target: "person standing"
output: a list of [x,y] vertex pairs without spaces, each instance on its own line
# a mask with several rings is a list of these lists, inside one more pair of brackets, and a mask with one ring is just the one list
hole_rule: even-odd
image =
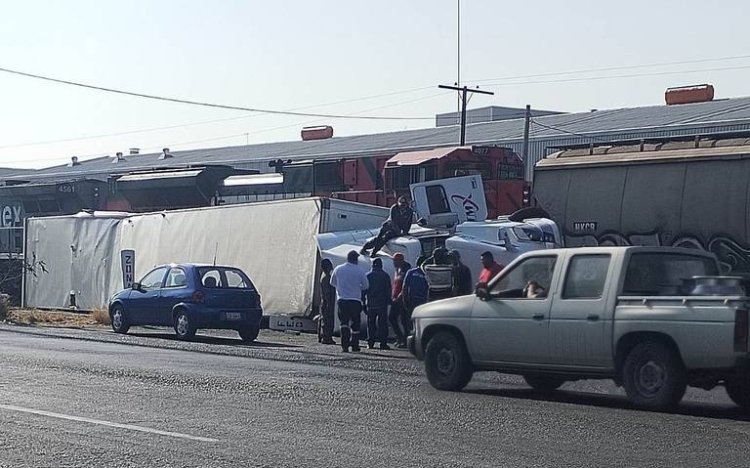
[[337,343],[333,340],[334,317],[334,313],[336,301],[336,290],[331,284],[331,276],[333,269],[333,263],[328,259],[321,260],[321,268],[323,273],[320,280],[321,294],[321,316],[319,341],[323,344],[334,345]]
[[389,321],[396,335],[397,341],[397,347],[406,347],[406,332],[408,332],[408,321],[406,321],[406,311],[403,299],[403,284],[405,275],[411,268],[410,264],[406,262],[402,253],[396,253],[393,257],[393,263],[395,270],[392,291],[391,309],[389,315]]
[[391,302],[391,280],[389,275],[383,269],[382,259],[376,257],[372,263],[372,269],[367,275],[369,286],[365,294],[366,302],[367,328],[368,334],[368,348],[373,349],[377,340],[380,344],[380,349],[385,350],[390,349],[387,343],[388,327],[388,307]]
[[343,352],[349,352],[350,347],[352,352],[360,352],[359,340],[362,306],[362,294],[369,286],[366,274],[358,265],[359,254],[355,251],[350,251],[347,256],[347,263],[340,265],[334,269],[330,281],[331,285],[336,289],[339,319],[341,324],[341,344]]
[[483,288],[487,288],[489,282],[498,274],[502,271],[504,267],[496,262],[492,253],[488,251],[486,251],[480,256],[483,267],[480,273],[476,287],[478,289]]
[[460,296],[472,294],[472,289],[473,285],[472,280],[471,271],[468,266],[462,263],[460,253],[456,250],[451,250],[451,258],[454,268],[454,279],[455,283],[454,292],[454,296]]
[[377,236],[373,239],[367,242],[361,249],[360,254],[367,255],[368,250],[372,249],[370,256],[374,258],[379,250],[389,241],[398,237],[408,235],[414,218],[414,212],[410,206],[406,197],[402,196],[398,198],[397,203],[391,206],[389,218],[384,222]]
[[423,259],[422,263],[418,261],[418,266],[409,270],[406,274],[404,280],[403,295],[405,307],[405,318],[404,322],[405,334],[408,336],[411,332],[411,317],[415,308],[427,302],[429,291],[429,285],[422,267]]

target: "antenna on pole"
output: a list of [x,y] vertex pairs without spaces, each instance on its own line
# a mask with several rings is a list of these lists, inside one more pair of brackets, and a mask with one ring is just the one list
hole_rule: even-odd
[[215,252],[213,260],[213,266],[216,266],[216,262],[218,250],[218,242],[216,242]]

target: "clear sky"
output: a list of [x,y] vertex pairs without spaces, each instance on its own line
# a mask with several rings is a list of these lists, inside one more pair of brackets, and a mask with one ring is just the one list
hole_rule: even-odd
[[[248,107],[285,110],[304,108],[309,112],[429,118],[415,121],[358,121],[250,114],[120,96],[0,73],[0,166],[38,167],[64,163],[74,154],[84,158],[138,147],[155,152],[166,146],[174,150],[298,139],[302,125],[331,124],[339,136],[434,126],[433,115],[456,109],[456,95],[438,91],[437,84],[456,82],[456,0],[290,0],[262,1],[132,0],[0,1],[0,67],[137,92]],[[707,82],[714,84],[718,98],[750,95],[750,42],[747,31],[750,1],[725,1],[519,1],[461,0],[461,82],[497,92],[495,96],[475,96],[469,106],[504,105],[571,111],[661,104],[666,87]],[[574,74],[509,79],[520,76],[740,56],[749,58]],[[28,144],[125,132],[130,134],[35,145]],[[614,75],[650,75],[602,79]]]

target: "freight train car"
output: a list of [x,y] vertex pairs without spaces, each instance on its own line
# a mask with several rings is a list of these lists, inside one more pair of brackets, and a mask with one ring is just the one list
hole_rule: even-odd
[[547,211],[560,228],[567,246],[616,245],[655,245],[689,247],[707,250],[716,254],[727,270],[745,276],[750,276],[750,137],[735,137],[721,139],[696,137],[690,141],[646,142],[564,150],[551,155],[536,164],[533,189],[534,203]]

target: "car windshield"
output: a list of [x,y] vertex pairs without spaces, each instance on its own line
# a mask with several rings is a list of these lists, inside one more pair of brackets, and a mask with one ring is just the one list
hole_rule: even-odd
[[247,276],[242,270],[236,268],[222,267],[201,267],[197,269],[201,284],[207,288],[243,289],[255,290],[255,288],[253,284]]
[[542,242],[544,238],[543,233],[541,229],[535,226],[529,225],[524,225],[512,228],[514,233],[520,241],[535,242]]

